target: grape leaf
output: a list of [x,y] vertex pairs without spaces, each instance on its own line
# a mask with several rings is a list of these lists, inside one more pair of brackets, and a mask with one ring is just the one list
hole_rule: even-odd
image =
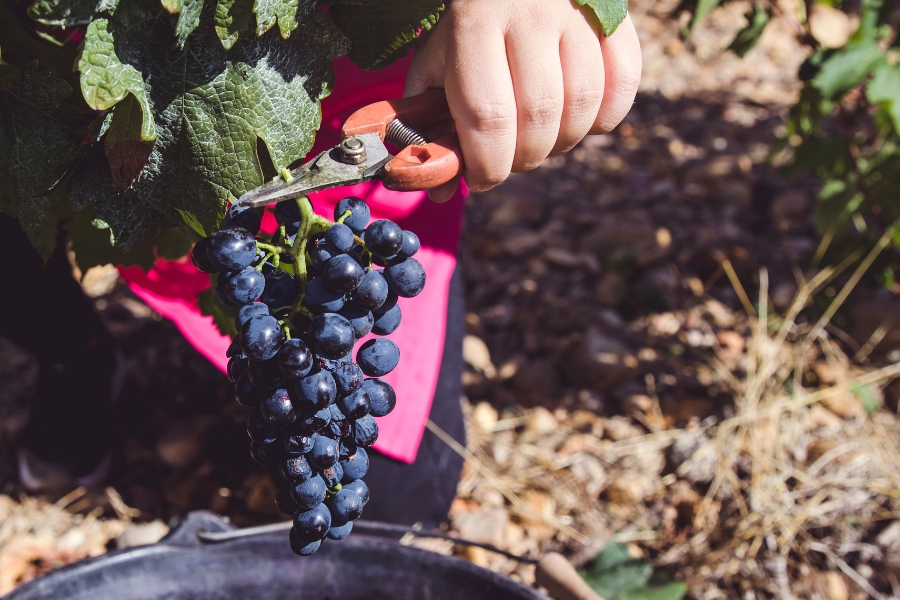
[[215,16],[215,30],[224,48],[228,50],[236,43],[240,35],[247,30],[253,13],[253,0],[217,0]]
[[437,22],[440,12],[445,8],[444,0],[362,0],[358,2],[334,4],[328,11],[335,23],[351,41],[350,59],[356,64],[364,69],[373,70],[384,68],[406,54],[407,50],[416,39],[420,29],[429,29]]
[[580,5],[585,8],[590,9],[596,16],[600,23],[604,35],[608,37],[613,34],[624,19],[627,13],[627,0],[574,0]]
[[236,335],[237,331],[234,322],[238,307],[229,307],[218,301],[214,292],[217,275],[211,275],[211,287],[198,295],[198,305],[202,314],[212,316],[215,324],[220,332],[224,335]]
[[72,159],[70,139],[75,121],[63,102],[73,89],[52,70],[40,70],[35,62],[22,68],[6,64],[0,65],[0,171],[0,211],[19,219],[20,225],[41,253],[47,257],[53,246],[59,210],[58,196],[50,191],[62,174],[61,167]]
[[688,27],[688,31],[692,30],[711,12],[722,3],[722,0],[697,0],[692,19]]
[[751,9],[745,16],[747,20],[747,25],[737,33],[728,48],[737,55],[742,58],[751,50],[755,47],[771,18],[771,14],[763,7],[759,4],[755,3]]
[[867,98],[874,104],[883,104],[894,125],[895,132],[900,133],[900,65],[892,65],[885,61],[877,67],[873,78],[867,87]]
[[179,15],[175,30],[175,34],[178,41],[179,47],[183,47],[188,35],[193,32],[199,24],[204,4],[204,0],[162,0],[162,5],[168,12]]
[[261,139],[276,168],[280,170],[301,159],[308,152],[321,119],[319,100],[329,93],[333,77],[330,61],[345,52],[348,42],[330,22],[327,15],[310,6],[298,20],[298,32],[285,42],[273,31],[256,40],[238,39],[229,51],[224,49],[215,30],[213,3],[205,10],[199,25],[182,48],[173,47],[173,18],[154,0],[121,0],[107,30],[115,42],[114,53],[107,56],[109,64],[121,64],[137,71],[146,83],[155,123],[156,142],[140,177],[123,194],[116,194],[100,169],[83,169],[73,181],[73,203],[95,202],[96,216],[110,226],[116,243],[127,248],[148,240],[167,227],[188,222],[200,226],[206,235],[218,227],[227,203],[264,181],[257,149],[257,139]]
[[822,63],[820,71],[812,80],[813,85],[820,91],[826,99],[835,99],[862,82],[879,63],[883,63],[886,59],[884,52],[874,43],[870,42],[861,43],[848,45],[845,49],[833,55]]
[[[287,39],[298,26],[296,17],[301,4],[301,0],[256,0],[254,10],[256,14],[257,25],[256,30],[257,36],[261,36],[275,25],[277,20],[282,37]],[[303,12],[309,12],[310,8],[315,8],[315,0],[303,0]]]
[[49,26],[60,26],[69,27],[89,24],[96,15],[102,13],[113,13],[119,0],[36,0],[28,9],[29,16],[39,23]]
[[129,94],[114,107],[104,139],[104,146],[111,172],[114,191],[118,194],[125,192],[140,175],[151,154],[154,144],[143,139],[142,130],[144,115],[140,105],[134,95]]

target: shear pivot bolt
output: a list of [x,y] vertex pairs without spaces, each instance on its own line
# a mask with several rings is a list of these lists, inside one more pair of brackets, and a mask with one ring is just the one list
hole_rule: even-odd
[[363,163],[367,158],[365,145],[359,138],[351,136],[341,142],[340,147],[342,161],[347,164],[353,164],[357,165]]

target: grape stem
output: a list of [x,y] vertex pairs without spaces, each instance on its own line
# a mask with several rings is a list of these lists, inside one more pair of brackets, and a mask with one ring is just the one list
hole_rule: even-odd
[[295,200],[300,211],[300,225],[293,244],[290,250],[294,258],[295,272],[295,280],[298,287],[299,293],[292,309],[289,319],[292,320],[297,313],[311,316],[308,310],[302,306],[308,281],[308,275],[306,265],[306,249],[309,238],[328,229],[332,224],[332,222],[320,216],[315,214],[311,203],[307,197],[303,196]]

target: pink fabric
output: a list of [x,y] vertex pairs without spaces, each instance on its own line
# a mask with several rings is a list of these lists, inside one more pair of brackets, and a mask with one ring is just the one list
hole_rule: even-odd
[[[427,284],[422,294],[413,299],[399,299],[403,317],[400,328],[389,337],[398,344],[401,352],[401,364],[385,378],[397,391],[398,404],[391,414],[378,420],[380,434],[374,448],[386,455],[408,463],[413,462],[422,438],[437,382],[444,342],[449,282],[455,267],[466,190],[464,184],[450,201],[440,205],[430,202],[424,192],[395,192],[387,190],[378,183],[366,183],[350,187],[324,191],[310,196],[317,213],[332,218],[334,205],[345,196],[354,195],[364,198],[371,208],[373,219],[391,219],[420,236],[422,247],[416,257],[426,269]],[[195,296],[209,287],[208,277],[194,268],[187,256],[177,261],[159,260],[148,273],[137,267],[119,270],[122,276],[136,294],[161,315],[172,320],[190,343],[224,373],[227,362],[225,352],[231,340],[219,334],[211,318],[201,315]],[[337,143],[344,120],[358,108],[374,102],[402,96],[408,58],[378,73],[361,71],[344,58],[335,63],[336,85],[333,94],[323,102],[323,120],[312,155]],[[273,224],[268,213],[262,228],[271,230]]]

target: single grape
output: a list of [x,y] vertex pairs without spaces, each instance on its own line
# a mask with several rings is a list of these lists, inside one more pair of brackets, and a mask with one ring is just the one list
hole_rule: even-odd
[[425,271],[419,262],[414,258],[407,258],[394,261],[384,269],[384,276],[388,283],[390,291],[401,297],[413,297],[418,295],[424,289],[426,278]]
[[321,504],[305,512],[297,513],[294,517],[293,531],[300,540],[310,542],[324,538],[331,524],[331,515],[329,509],[323,504]]
[[383,305],[388,297],[389,289],[387,282],[380,270],[371,270],[366,272],[358,286],[350,294],[350,300],[362,309],[374,311]]
[[353,329],[356,339],[359,339],[367,335],[371,332],[374,324],[374,318],[371,312],[350,304],[347,304],[337,313],[347,319]]
[[274,317],[265,315],[256,315],[247,320],[241,328],[240,337],[241,348],[248,357],[255,360],[267,360],[275,356],[283,343],[284,339],[280,325]]
[[306,542],[299,539],[293,530],[290,531],[289,538],[291,550],[297,555],[302,556],[310,556],[318,550],[322,544],[322,540],[318,540],[311,542]]
[[250,454],[254,461],[265,466],[270,466],[278,463],[281,457],[281,454],[276,447],[274,443],[266,444],[261,444],[255,441],[251,441]]
[[363,388],[366,392],[370,402],[370,414],[375,417],[383,417],[390,413],[394,408],[396,404],[396,394],[391,385],[380,379],[367,379],[363,384]]
[[300,312],[299,312],[292,316],[290,323],[291,328],[296,334],[304,338],[307,334],[309,326],[311,323],[312,319],[306,315]]
[[280,367],[277,358],[264,361],[249,360],[247,369],[250,381],[259,387],[271,389],[282,387],[285,383],[287,377]]
[[238,227],[219,230],[211,236],[207,254],[211,263],[220,271],[239,271],[250,265],[256,257],[257,253],[256,240],[251,232]]
[[367,249],[375,255],[384,258],[392,257],[401,249],[403,242],[403,231],[397,224],[392,221],[386,220],[379,220],[372,223],[366,228],[363,238]]
[[325,264],[323,278],[328,287],[335,291],[345,294],[355,289],[361,282],[365,274],[364,270],[350,255],[344,254],[340,254],[328,260]]
[[299,509],[291,496],[289,486],[283,486],[277,491],[275,497],[275,504],[279,511],[288,515],[292,515]]
[[232,205],[227,211],[224,225],[227,227],[239,227],[245,229],[255,236],[258,233],[261,225],[262,216],[259,210],[246,205]]
[[254,408],[258,406],[264,398],[268,397],[272,392],[272,390],[258,387],[250,381],[249,374],[245,372],[239,375],[235,383],[235,399],[242,405],[250,408]]
[[235,336],[232,340],[226,352],[226,357],[230,358],[239,355],[244,356],[243,350],[241,349],[240,344],[239,336]]
[[337,441],[321,435],[315,438],[312,450],[307,454],[307,458],[313,467],[320,469],[327,469],[339,461],[339,449]]
[[402,315],[401,309],[397,303],[392,308],[385,312],[375,316],[372,328],[372,332],[378,335],[389,335],[395,331],[400,326]]
[[314,318],[310,326],[308,334],[309,338],[308,342],[313,351],[320,357],[335,359],[342,357],[352,350],[355,340],[353,326],[343,317],[336,314],[327,313]]
[[359,446],[366,448],[372,446],[378,438],[378,426],[374,419],[371,415],[365,415],[353,424],[353,438],[355,443]]
[[351,437],[349,435],[340,439],[340,460],[345,461],[355,454],[359,449]]
[[312,450],[314,442],[315,434],[293,433],[293,432],[283,437],[283,444],[286,454],[290,456],[295,456],[305,454]]
[[322,277],[317,277],[312,279],[308,282],[304,298],[306,305],[314,312],[335,312],[341,309],[345,302],[343,293],[330,289]]
[[270,424],[277,426],[282,427],[292,424],[296,418],[296,414],[293,405],[287,392],[285,389],[277,389],[275,392],[261,402],[259,408],[262,415]]
[[248,266],[227,279],[225,286],[225,290],[229,297],[240,305],[246,305],[254,302],[264,291],[266,282],[264,276],[252,266]]
[[346,417],[341,411],[335,403],[329,407],[331,411],[331,420],[326,431],[333,439],[338,440],[348,436],[351,431],[351,424]]
[[217,273],[219,270],[208,257],[208,252],[210,244],[210,238],[202,238],[192,247],[191,258],[194,266],[201,271],[207,273]]
[[291,486],[291,497],[297,505],[299,510],[304,511],[309,510],[322,503],[325,499],[327,491],[326,485],[323,479],[320,475],[314,473],[310,478],[303,482]]
[[351,363],[337,369],[332,373],[337,387],[338,396],[345,396],[357,390],[363,386],[364,374],[357,364]]
[[280,469],[281,475],[284,480],[294,483],[301,483],[312,477],[312,470],[307,460],[304,456],[292,456],[286,458],[281,462]]
[[332,515],[332,523],[326,536],[328,539],[335,540],[343,540],[347,538],[352,531],[353,523],[352,521],[343,522]]
[[247,422],[247,429],[248,435],[252,440],[261,444],[270,444],[276,441],[279,433],[279,429],[264,418],[259,407],[257,407],[249,414]]
[[362,479],[359,479],[347,484],[343,486],[343,489],[347,489],[355,492],[359,496],[362,501],[364,506],[368,503],[370,495],[368,487]]
[[300,412],[294,427],[302,428],[304,432],[312,433],[316,432],[327,426],[330,422],[331,418],[330,406],[318,410],[314,409],[306,409]]
[[334,211],[334,221],[339,220],[347,210],[351,210],[351,215],[342,222],[357,234],[363,231],[366,227],[370,218],[370,210],[367,204],[361,198],[355,197],[346,197],[337,204]]
[[295,278],[285,271],[278,270],[270,273],[265,276],[265,287],[263,292],[259,296],[260,302],[266,305],[273,310],[279,308],[292,305],[296,289]]
[[343,467],[340,462],[336,462],[334,465],[321,471],[321,475],[325,481],[328,488],[332,489],[340,483],[343,477]]
[[286,234],[292,236],[298,232],[301,218],[299,207],[295,198],[277,203],[273,214],[280,225],[284,225]]
[[319,357],[317,362],[319,367],[330,372],[334,375],[337,370],[345,366],[353,363],[353,357],[352,352],[347,352],[349,353],[337,359],[327,359]]
[[369,467],[369,459],[366,451],[362,448],[358,448],[354,454],[346,460],[341,462],[343,469],[343,476],[341,480],[342,483],[348,483],[363,478],[367,472]]
[[306,376],[297,380],[294,385],[294,397],[298,404],[299,409],[311,408],[324,409],[334,402],[336,398],[337,389],[332,375],[327,371],[319,369],[315,369]]
[[318,234],[310,239],[307,244],[307,251],[309,255],[312,267],[320,271],[324,270],[326,262],[333,257],[342,254],[335,246],[326,241],[324,234]]
[[248,359],[242,355],[238,355],[230,358],[227,364],[226,372],[229,379],[232,383],[236,383],[239,377],[243,374],[247,372]]
[[294,378],[299,378],[303,377],[309,373],[313,365],[313,357],[305,343],[301,340],[297,338],[292,338],[291,340],[287,340],[279,351],[276,358],[282,372],[289,377]]
[[399,362],[400,358],[400,352],[398,346],[392,341],[388,339],[380,338],[369,340],[362,345],[357,353],[357,363],[365,374],[370,376],[377,377],[385,375],[393,370]]
[[414,255],[420,248],[420,241],[417,235],[413,232],[405,229],[402,233],[403,237],[403,241],[400,249],[397,254],[398,257],[408,258]]
[[260,302],[252,302],[254,303],[247,304],[239,309],[234,321],[236,329],[240,331],[243,326],[248,320],[254,316],[261,315],[265,316],[270,314],[267,306]]
[[346,253],[355,243],[353,230],[345,224],[335,223],[329,227],[324,236],[325,241],[335,247],[339,252]]
[[370,413],[370,401],[366,393],[365,389],[359,389],[344,397],[340,398],[336,401],[336,405],[343,414],[350,419],[357,419]]
[[240,304],[228,294],[227,287],[229,280],[234,274],[233,272],[224,272],[218,274],[216,278],[215,289],[215,293],[218,300],[223,304],[227,306],[236,306]]
[[333,515],[342,521],[352,521],[360,517],[362,513],[364,505],[359,495],[353,490],[342,488],[331,498],[330,508]]

